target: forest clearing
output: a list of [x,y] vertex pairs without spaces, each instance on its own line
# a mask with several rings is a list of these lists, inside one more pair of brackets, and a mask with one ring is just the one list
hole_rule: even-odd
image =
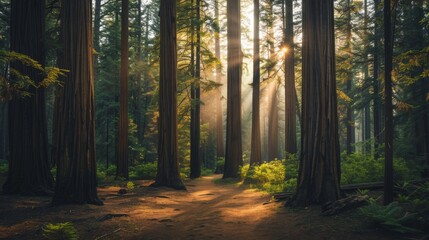
[[99,187],[99,195],[104,201],[105,206],[81,205],[73,205],[51,206],[51,197],[34,197],[0,196],[0,239],[44,239],[42,228],[49,223],[71,222],[77,228],[79,239],[256,239],[260,239],[333,240],[354,239],[377,240],[399,239],[396,234],[374,229],[355,212],[353,214],[349,212],[335,216],[320,216],[320,207],[313,206],[305,209],[292,209],[283,206],[284,202],[273,201],[271,195],[265,194],[229,183],[214,183],[214,179],[219,179],[222,175],[215,175],[198,179],[185,181],[188,191],[173,190],[168,188],[157,188],[147,187],[152,181],[136,181],[134,189],[123,195],[118,194],[120,187]]

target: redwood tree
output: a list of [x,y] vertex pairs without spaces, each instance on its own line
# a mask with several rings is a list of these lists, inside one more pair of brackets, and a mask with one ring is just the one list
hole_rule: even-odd
[[180,177],[178,160],[177,125],[177,67],[176,18],[177,0],[161,0],[160,7],[160,71],[159,94],[158,144],[158,168],[154,186],[165,186],[177,189],[186,189]]
[[[44,89],[29,88],[28,90],[31,96],[21,99],[16,98],[9,102],[8,122],[9,124],[9,142],[10,156],[8,177],[3,187],[3,193],[42,195],[52,193],[53,179],[50,173],[50,169],[48,155],[48,148],[47,125],[45,109],[45,93]],[[36,60],[43,65],[45,61],[45,0],[39,0],[27,1],[25,0],[11,0],[11,7],[10,30],[10,50],[25,54]],[[16,70],[29,77],[35,82],[39,82],[43,80],[43,76],[36,70],[22,64],[23,63],[11,63],[11,68]]]
[[229,0],[227,3],[227,29],[228,49],[227,62],[228,66],[227,71],[227,115],[226,148],[225,166],[223,178],[235,178],[239,176],[238,174],[239,166],[243,164],[242,155],[241,117],[241,65],[242,60],[241,45],[240,6],[240,0]]
[[253,86],[252,95],[252,123],[251,144],[251,148],[250,165],[261,164],[261,144],[260,121],[260,59],[260,50],[259,27],[259,23],[260,15],[259,17],[260,7],[259,0],[254,0],[254,26],[253,55],[253,81],[252,88]]
[[340,178],[340,161],[338,131],[337,103],[335,70],[334,5],[333,0],[303,0],[303,56],[302,111],[302,133],[301,155],[295,203],[297,205],[320,204],[337,200],[340,196],[339,182]]
[[91,0],[63,0],[61,8],[61,30],[62,52],[60,58],[60,67],[70,70],[64,80],[64,86],[57,91],[55,116],[56,122],[54,131],[55,147],[53,156],[57,164],[57,172],[55,194],[53,200],[53,204],[70,203],[87,203],[100,205],[102,203],[97,194],[96,164],[95,151],[94,106],[93,54],[92,41]]
[[122,0],[121,19],[121,58],[120,81],[120,92],[119,94],[120,98],[119,117],[118,140],[118,153],[117,172],[117,176],[123,178],[128,179],[128,112],[128,21],[128,0]]
[[297,153],[296,126],[296,93],[295,82],[294,59],[294,40],[293,17],[293,0],[285,0],[285,67],[285,149],[287,153]]

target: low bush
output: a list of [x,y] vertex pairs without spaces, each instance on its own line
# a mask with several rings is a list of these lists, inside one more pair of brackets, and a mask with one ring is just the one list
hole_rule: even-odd
[[6,161],[2,162],[4,161],[0,161],[0,174],[4,174],[8,172],[8,163]]
[[130,167],[129,175],[130,179],[134,180],[139,179],[151,180],[155,179],[157,171],[157,162],[147,162],[149,163],[145,163]]

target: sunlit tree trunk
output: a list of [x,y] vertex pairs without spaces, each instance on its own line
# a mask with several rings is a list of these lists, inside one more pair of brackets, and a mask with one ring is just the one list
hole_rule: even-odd
[[[137,83],[137,87],[135,99],[135,121],[137,125],[137,134],[138,144],[142,144],[144,137],[144,123],[143,119],[144,117],[142,113],[142,97],[143,99],[142,92],[142,71],[145,71],[145,69],[140,69],[137,73],[136,79]],[[137,21],[137,34],[136,59],[140,67],[143,60],[142,57],[142,33],[143,29],[142,20],[143,13],[142,12],[142,0],[137,0],[137,15],[135,20]]]
[[64,80],[64,87],[60,89],[58,93],[56,107],[57,120],[55,132],[55,146],[54,157],[57,163],[57,172],[55,194],[53,200],[53,204],[70,203],[79,203],[102,204],[97,195],[97,188],[95,148],[94,107],[94,98],[93,61],[91,11],[91,0],[78,1],[70,0],[63,0],[61,10],[61,35],[63,47],[60,62],[60,67],[70,70]]
[[385,61],[385,80],[384,84],[385,92],[385,165],[384,188],[384,204],[390,204],[393,200],[393,117],[392,94],[392,63],[393,59],[392,28],[391,1],[389,0],[384,0],[384,39]]
[[261,144],[260,121],[260,46],[259,31],[260,7],[259,0],[254,0],[254,25],[253,60],[253,65],[252,104],[252,117],[251,150],[250,165],[256,165],[261,163]]
[[156,179],[154,185],[171,187],[177,189],[186,189],[180,177],[178,160],[177,125],[177,67],[176,18],[177,0],[161,0],[160,7],[160,70],[159,93],[158,143],[158,167]]
[[227,3],[227,23],[228,55],[227,60],[228,64],[227,75],[227,112],[226,151],[225,166],[223,178],[235,178],[239,176],[238,174],[239,166],[243,164],[242,155],[241,116],[241,71],[242,59],[241,46],[240,5],[240,0],[229,0]]
[[120,90],[119,94],[120,98],[119,124],[118,133],[118,152],[117,173],[117,177],[128,179],[128,157],[129,153],[128,146],[128,61],[128,21],[128,0],[122,0],[121,17],[121,57],[120,80]]
[[296,127],[297,129],[296,120],[296,103],[297,105],[296,96],[295,80],[294,63],[294,39],[293,16],[293,0],[285,0],[285,51],[285,109],[285,149],[287,153],[297,153]]
[[[221,100],[222,96],[220,88],[217,90],[216,103],[216,113],[217,145],[217,159],[225,157],[224,143],[223,138],[223,115],[222,104]],[[217,24],[215,35],[215,50],[216,58],[220,61],[221,57],[220,46],[220,34],[219,11],[219,4],[218,0],[215,0],[215,20]],[[222,84],[222,67],[219,62],[216,67],[216,81],[219,85]],[[220,169],[216,169],[216,172],[221,173]]]
[[196,48],[195,55],[196,59],[195,64],[195,81],[192,85],[191,92],[192,90],[192,100],[193,102],[191,108],[191,143],[190,178],[197,178],[201,176],[201,171],[200,148],[200,85],[199,87],[200,79],[200,67],[201,45],[201,39],[200,16],[200,0],[196,0],[196,23],[195,27],[196,33]]
[[338,128],[336,85],[335,68],[334,7],[333,0],[320,1],[316,0],[303,0],[303,54],[302,113],[302,147],[296,195],[294,205],[320,204],[337,200],[340,196],[340,165]]
[[[370,154],[371,150],[371,143],[369,142],[371,137],[371,129],[370,102],[367,102],[363,110],[363,115],[362,126],[363,124],[362,138],[364,142],[364,151],[366,154]],[[368,40],[368,5],[368,0],[364,0],[364,29],[365,45],[365,49],[369,49]],[[364,63],[365,63],[363,71],[364,71],[364,80],[366,84],[370,84],[369,75],[368,59],[368,55],[366,51],[364,54]],[[366,90],[368,96],[370,96],[369,89]]]
[[[3,187],[3,193],[34,195],[43,195],[52,193],[53,181],[50,171],[48,152],[47,124],[45,108],[45,91],[41,89],[29,88],[30,97],[19,99],[14,99],[9,102],[8,121],[10,158],[9,165],[8,177]],[[44,65],[45,61],[45,0],[39,0],[27,1],[23,0],[12,0],[11,5],[10,28],[10,50],[27,55]],[[43,77],[38,71],[19,63],[11,63],[11,68],[15,69],[21,73],[27,75],[36,82],[42,81]]]

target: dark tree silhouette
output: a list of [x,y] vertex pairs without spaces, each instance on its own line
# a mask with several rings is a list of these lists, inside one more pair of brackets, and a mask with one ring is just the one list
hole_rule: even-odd
[[[32,95],[26,98],[18,98],[12,99],[9,103],[8,121],[9,125],[9,141],[10,157],[8,177],[3,187],[3,193],[34,195],[43,195],[52,193],[53,181],[50,171],[48,151],[47,123],[45,109],[45,93],[44,89],[36,89],[32,87],[27,91]],[[43,65],[45,61],[45,0],[39,0],[29,1],[23,0],[11,0],[11,7],[10,30],[10,50],[25,54],[36,60]],[[43,76],[36,70],[17,62],[13,62],[10,67],[29,77],[35,82],[39,82],[43,80]]]

